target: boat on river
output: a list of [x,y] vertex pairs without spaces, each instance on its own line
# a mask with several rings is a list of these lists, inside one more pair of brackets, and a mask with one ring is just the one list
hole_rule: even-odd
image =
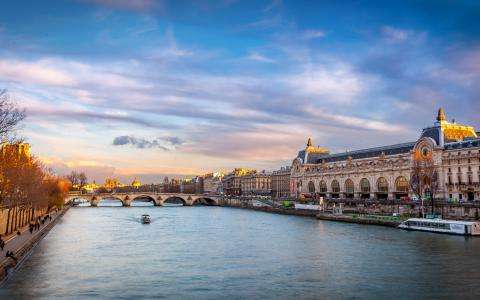
[[443,233],[461,235],[465,235],[469,236],[480,235],[480,222],[466,221],[446,220],[438,218],[411,218],[399,224],[398,228],[409,230],[428,231],[426,232]]
[[150,224],[151,222],[150,216],[148,214],[144,214],[143,216],[142,214],[141,220],[143,224]]

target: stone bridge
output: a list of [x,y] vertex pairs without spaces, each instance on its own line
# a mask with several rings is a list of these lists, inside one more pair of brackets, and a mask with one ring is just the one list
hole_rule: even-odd
[[191,206],[195,204],[214,205],[219,205],[219,196],[210,196],[194,194],[170,193],[142,192],[138,192],[116,193],[112,193],[87,194],[71,193],[66,199],[65,203],[72,203],[79,200],[89,202],[91,206],[97,206],[102,199],[110,199],[119,200],[122,204],[122,206],[130,206],[133,201],[151,201],[156,206],[163,206],[164,203],[174,200],[180,200],[184,206]]

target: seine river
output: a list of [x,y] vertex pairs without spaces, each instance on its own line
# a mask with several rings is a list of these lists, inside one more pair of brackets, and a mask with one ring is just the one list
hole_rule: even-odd
[[[144,207],[78,207],[70,209],[10,279],[0,289],[0,299],[58,298],[75,299],[101,298],[110,299],[169,298],[180,299],[265,299],[311,299],[315,298],[344,299],[476,298],[480,297],[480,238],[472,238],[405,231],[389,228],[323,221],[307,218],[270,214],[239,209],[215,207]],[[153,219],[151,225],[142,225],[138,219],[142,213],[149,213]]]

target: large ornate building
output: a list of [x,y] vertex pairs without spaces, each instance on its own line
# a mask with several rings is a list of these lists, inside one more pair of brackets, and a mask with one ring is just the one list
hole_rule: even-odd
[[[332,154],[326,148],[314,147],[309,138],[306,148],[299,152],[292,165],[290,185],[290,190],[292,197],[310,196],[330,198],[355,198],[396,199],[415,196],[410,188],[410,179],[412,175],[413,153],[419,153],[426,157],[431,157],[436,171],[437,185],[433,190],[437,199],[454,199],[462,201],[480,200],[480,139],[473,127],[447,121],[443,109],[439,109],[436,121],[433,126],[424,128],[418,140],[400,144]],[[426,190],[421,193],[430,192]]]

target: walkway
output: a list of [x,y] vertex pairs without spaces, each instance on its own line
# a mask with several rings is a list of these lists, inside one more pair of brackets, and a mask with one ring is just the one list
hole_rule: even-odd
[[7,251],[12,251],[15,253],[19,250],[36,236],[41,234],[44,228],[49,224],[55,220],[61,212],[59,211],[50,213],[52,220],[48,220],[43,223],[45,224],[40,224],[40,230],[34,230],[31,234],[29,231],[29,224],[20,229],[21,235],[17,235],[16,233],[11,234],[7,236],[2,236],[6,244],[3,250],[4,251],[0,251],[0,265],[3,265],[4,262],[10,259],[5,256]]

